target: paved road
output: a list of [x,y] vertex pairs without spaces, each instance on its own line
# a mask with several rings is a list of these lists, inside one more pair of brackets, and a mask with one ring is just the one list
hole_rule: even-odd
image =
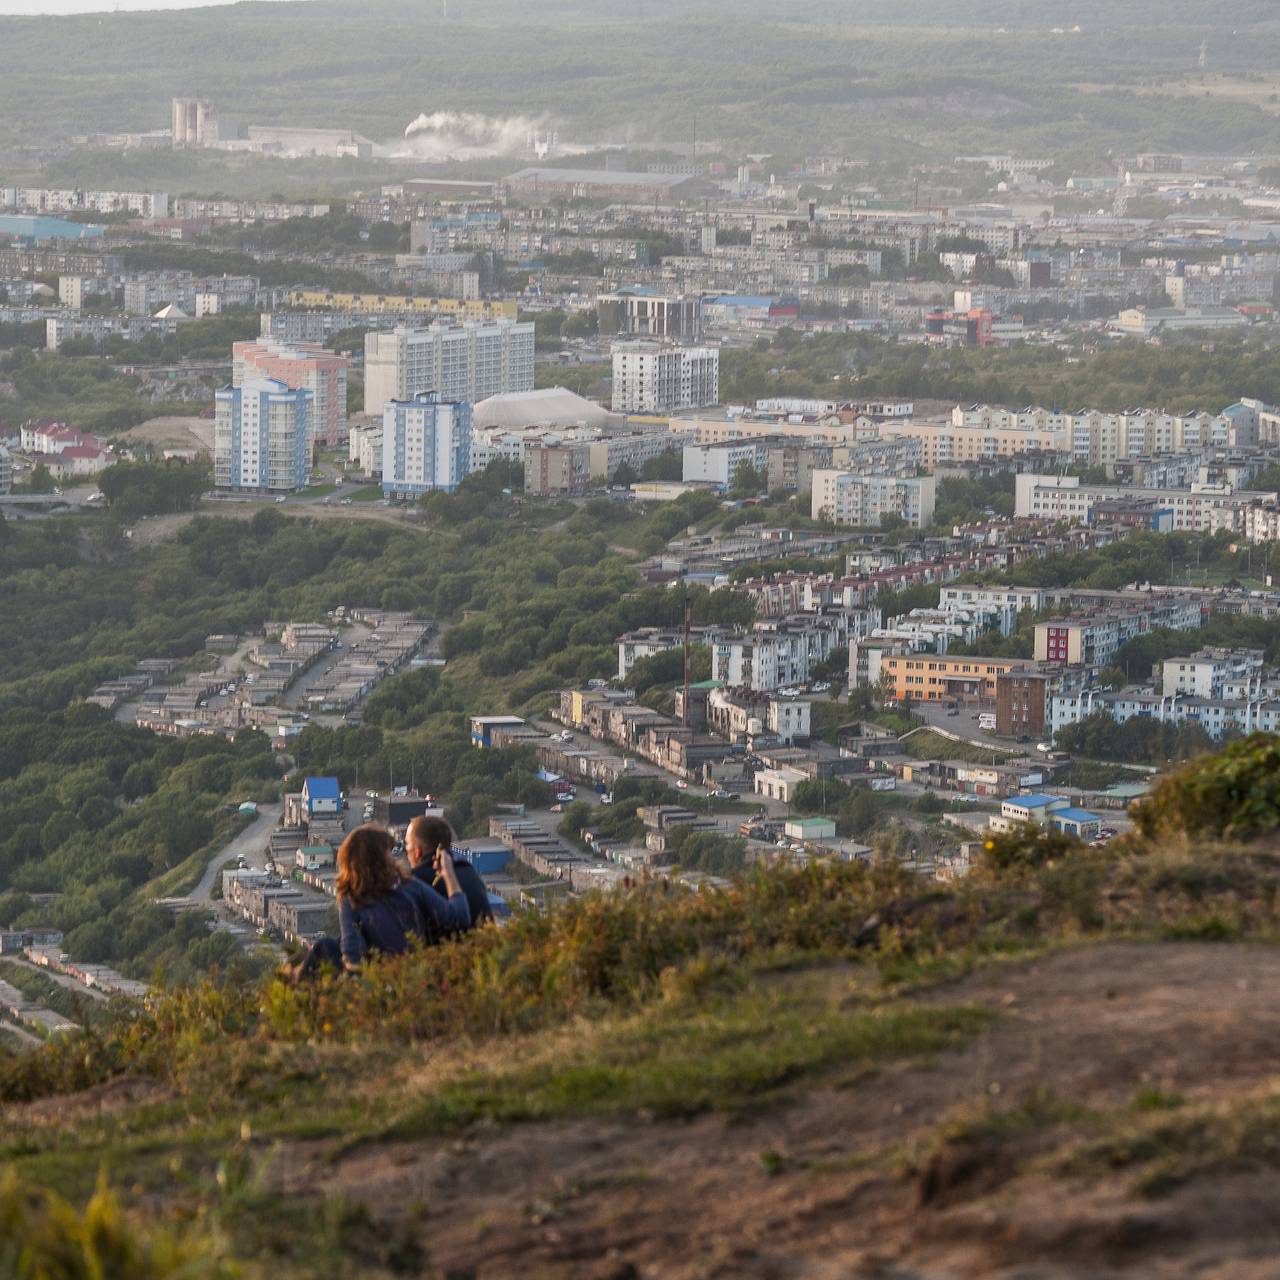
[[25,1029],[8,1020],[1,1020],[0,1025],[0,1030],[12,1036],[25,1045],[32,1048],[38,1048],[43,1046],[45,1042]]
[[86,997],[90,1000],[105,1003],[110,999],[107,994],[94,988],[88,987],[67,975],[35,964],[22,957],[12,955],[5,958],[11,962],[32,972],[43,976],[79,996]]
[[258,817],[225,847],[212,856],[200,880],[189,896],[189,902],[203,904],[211,901],[211,891],[222,868],[242,855],[251,868],[262,869],[265,865],[265,855],[271,831],[278,825],[282,807],[279,803],[260,806]]
[[197,516],[218,516],[234,519],[249,520],[260,510],[272,510],[285,515],[307,517],[323,520],[378,520],[411,527],[421,527],[420,516],[416,507],[384,507],[380,501],[354,502],[351,506],[323,505],[317,500],[305,499],[295,495],[280,505],[269,499],[251,501],[239,499],[218,499],[202,502],[198,512],[164,515],[140,521],[133,526],[131,540],[133,546],[151,546],[170,540]]

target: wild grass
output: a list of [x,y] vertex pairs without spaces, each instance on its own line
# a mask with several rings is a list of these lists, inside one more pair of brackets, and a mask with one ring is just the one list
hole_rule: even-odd
[[1059,1172],[1069,1177],[1088,1179],[1117,1172],[1131,1177],[1136,1191],[1149,1196],[1163,1195],[1196,1177],[1237,1171],[1280,1169],[1280,1090],[1273,1085],[1261,1093],[1220,1103],[1178,1104],[1163,1096],[1158,1105],[1144,1105],[1141,1096],[1136,1114],[1106,1135],[1070,1155],[1059,1164]]
[[0,1275],[13,1280],[106,1280],[110,1277],[147,1280],[229,1280],[237,1272],[228,1264],[223,1244],[199,1228],[179,1229],[125,1214],[118,1198],[103,1181],[82,1211],[57,1195],[25,1186],[11,1170],[0,1179]]

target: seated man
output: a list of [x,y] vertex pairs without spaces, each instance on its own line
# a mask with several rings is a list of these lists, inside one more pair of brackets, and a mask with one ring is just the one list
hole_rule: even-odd
[[410,821],[405,838],[405,850],[415,877],[439,891],[446,886],[441,884],[436,869],[437,853],[444,855],[438,860],[442,863],[448,858],[470,909],[470,928],[485,922],[492,922],[494,918],[488,895],[480,875],[469,862],[462,858],[452,858],[453,831],[443,818],[421,815]]
[[391,858],[395,838],[383,828],[365,824],[348,834],[337,851],[336,893],[341,939],[320,938],[301,961],[282,967],[282,976],[293,981],[314,977],[324,968],[354,971],[371,955],[398,955],[409,949],[415,942],[431,944],[445,935],[466,931],[471,922],[467,899],[455,875],[447,847],[438,856],[443,895],[414,877],[404,878]]

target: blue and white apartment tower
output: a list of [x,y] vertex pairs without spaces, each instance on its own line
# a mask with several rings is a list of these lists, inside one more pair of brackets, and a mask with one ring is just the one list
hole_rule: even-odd
[[382,439],[382,481],[384,494],[390,497],[416,497],[437,489],[452,493],[470,471],[472,424],[472,405],[467,402],[444,401],[434,391],[421,393],[409,400],[391,400],[384,405]]
[[219,489],[285,493],[306,487],[311,465],[310,434],[314,403],[311,390],[289,388],[285,383],[269,378],[253,378],[238,386],[225,387],[216,393],[214,449],[214,480]]

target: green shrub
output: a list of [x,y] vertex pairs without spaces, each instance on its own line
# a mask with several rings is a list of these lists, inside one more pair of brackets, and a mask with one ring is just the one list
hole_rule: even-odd
[[1192,836],[1211,836],[1242,839],[1273,831],[1280,825],[1280,737],[1258,733],[1232,743],[1215,754],[1198,757],[1163,777],[1134,813],[1138,830],[1149,839],[1174,833]]
[[1000,872],[1021,869],[1051,867],[1057,862],[1087,852],[1088,846],[1078,839],[1055,831],[1048,831],[1033,823],[1019,825],[1010,832],[990,835],[984,844],[983,863],[988,869]]
[[82,1212],[54,1193],[23,1186],[11,1169],[0,1182],[0,1275],[13,1280],[107,1280],[113,1276],[133,1280],[221,1280],[237,1273],[222,1260],[221,1251],[209,1239],[137,1222],[123,1211],[119,1201],[101,1178],[97,1190]]

